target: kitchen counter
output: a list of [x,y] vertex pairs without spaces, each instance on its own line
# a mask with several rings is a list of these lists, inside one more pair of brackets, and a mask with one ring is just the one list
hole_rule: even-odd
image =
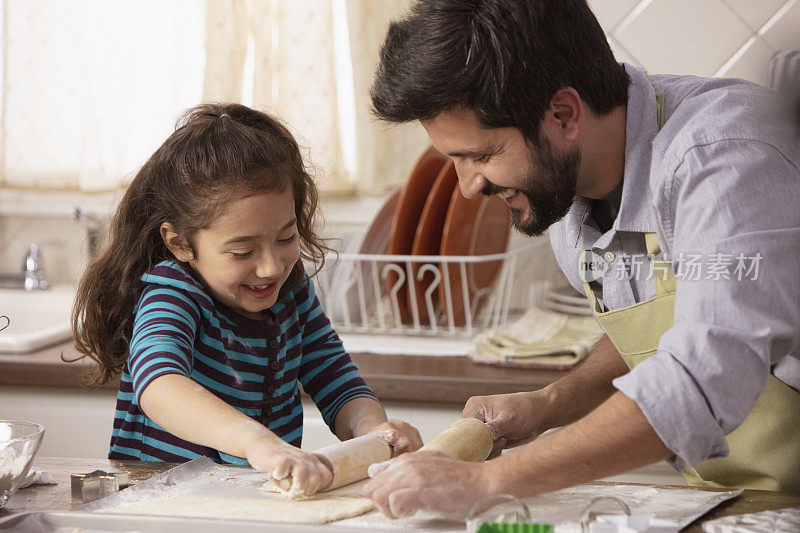
[[[553,370],[527,370],[477,365],[465,357],[436,357],[353,353],[351,358],[358,366],[367,383],[371,386],[381,400],[391,400],[462,403],[472,396],[505,393],[539,389],[554,381],[566,372]],[[71,360],[78,356],[70,341],[34,353],[18,355],[0,354],[0,385],[71,388],[78,389],[88,385],[96,368],[92,362],[85,359],[80,361],[69,363],[62,361],[61,356]],[[113,379],[100,388],[117,390],[119,379]]]
[[[40,457],[34,462],[37,466],[53,475],[58,485],[44,485],[29,487],[18,491],[0,512],[0,519],[19,512],[30,511],[56,510],[63,511],[72,509],[69,477],[69,473],[88,472],[97,469],[109,471],[117,471],[121,470],[129,472],[132,484],[143,481],[174,466],[170,463],[159,463],[97,459],[85,459],[46,457]],[[800,496],[768,491],[745,490],[742,495],[715,508],[684,531],[700,533],[702,521],[738,514],[800,506]],[[662,485],[649,485],[658,488]]]

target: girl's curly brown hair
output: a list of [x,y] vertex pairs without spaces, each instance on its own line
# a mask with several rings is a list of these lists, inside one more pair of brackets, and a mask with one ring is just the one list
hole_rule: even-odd
[[136,303],[140,292],[140,276],[163,260],[177,260],[166,247],[160,234],[161,223],[170,222],[193,248],[193,238],[199,230],[209,227],[231,201],[256,194],[292,190],[301,245],[301,256],[281,290],[281,296],[307,279],[302,262],[303,258],[316,266],[313,276],[323,268],[325,254],[330,250],[315,232],[314,223],[318,202],[318,191],[306,169],[297,143],[286,127],[273,117],[239,104],[203,104],[185,111],[177,122],[175,131],[154,153],[131,181],[112,219],[108,248],[89,265],[79,284],[71,318],[75,345],[81,358],[88,357],[97,362],[101,370],[96,383],[104,383],[122,372],[127,359]]

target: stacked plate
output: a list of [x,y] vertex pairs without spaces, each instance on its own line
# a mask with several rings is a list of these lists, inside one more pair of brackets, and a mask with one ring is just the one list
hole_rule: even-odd
[[591,307],[586,297],[576,291],[570,286],[549,291],[544,307],[550,310],[570,315],[587,316],[592,316],[593,314]]
[[[352,261],[338,260],[333,268],[330,284],[332,294],[325,303],[326,313],[340,326],[348,326],[353,323],[366,325],[374,311],[376,300],[380,295],[376,295],[376,287],[380,288],[379,271],[368,261]],[[385,200],[381,207],[368,225],[368,230],[358,239],[352,240],[342,252],[361,255],[385,254],[389,243],[392,221],[399,197],[399,191],[393,191]]]
[[[409,256],[481,256],[506,252],[510,232],[510,213],[504,201],[496,197],[465,199],[458,186],[458,178],[452,161],[430,147],[418,159],[406,184],[387,198],[362,239],[347,250],[361,255],[382,254]],[[418,322],[422,326],[440,322],[461,326],[466,325],[468,316],[476,316],[488,299],[494,281],[502,266],[502,260],[453,262],[411,261],[374,261],[358,259],[345,264],[335,272],[332,284],[336,296],[331,303],[336,308],[333,317],[349,316],[350,320],[363,323],[364,311],[371,312],[376,295],[374,288],[380,286],[397,323],[408,325]]]
[[[401,190],[393,219],[387,253],[394,255],[438,256],[483,256],[505,252],[510,234],[510,215],[504,201],[496,197],[477,197],[469,200],[463,196],[458,185],[458,178],[453,162],[430,147],[425,151],[417,162],[408,181]],[[414,279],[412,284],[401,280],[399,276],[389,276],[386,287],[388,292],[397,296],[397,309],[402,324],[414,323],[414,309],[421,326],[437,322],[440,316],[458,326],[466,325],[468,313],[476,317],[486,299],[480,297],[488,293],[502,266],[501,260],[487,262],[467,262],[427,263],[414,261],[396,264]]]

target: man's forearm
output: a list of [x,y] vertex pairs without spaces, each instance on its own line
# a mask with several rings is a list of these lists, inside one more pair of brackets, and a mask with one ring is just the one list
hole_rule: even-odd
[[490,461],[484,464],[488,472],[487,481],[493,491],[509,493],[519,497],[526,497],[625,472],[669,457],[674,454],[664,445],[638,406],[621,392],[617,392],[595,410],[577,422]]
[[612,380],[628,372],[628,367],[608,337],[604,335],[593,347],[586,361],[576,369],[540,391],[547,396],[551,405],[545,427],[549,428],[565,426],[582,418],[610,397],[616,390],[612,384]]

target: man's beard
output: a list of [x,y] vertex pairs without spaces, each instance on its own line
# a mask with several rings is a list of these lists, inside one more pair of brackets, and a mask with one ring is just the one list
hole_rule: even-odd
[[[581,156],[579,148],[563,154],[556,154],[547,138],[540,138],[537,153],[531,157],[538,159],[538,172],[531,171],[524,176],[522,186],[516,190],[527,198],[530,210],[528,218],[523,218],[523,210],[510,207],[512,224],[515,229],[528,236],[539,236],[553,224],[565,216],[571,208],[575,196]],[[491,183],[484,189],[483,193],[489,195],[499,192],[503,189]]]

